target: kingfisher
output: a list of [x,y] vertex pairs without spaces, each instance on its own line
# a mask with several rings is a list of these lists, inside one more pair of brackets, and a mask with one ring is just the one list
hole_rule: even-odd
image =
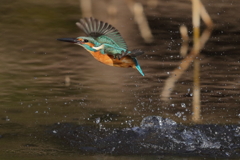
[[133,50],[128,52],[128,48],[124,40],[117,29],[111,25],[102,21],[96,19],[92,17],[88,18],[83,18],[78,22],[76,24],[80,29],[84,31],[87,36],[82,36],[75,38],[60,38],[56,40],[67,42],[70,42],[81,46],[85,49],[97,60],[107,65],[112,66],[126,68],[133,68],[138,70],[143,77],[145,75],[144,74],[136,58],[138,56],[143,54],[144,52],[138,49]]

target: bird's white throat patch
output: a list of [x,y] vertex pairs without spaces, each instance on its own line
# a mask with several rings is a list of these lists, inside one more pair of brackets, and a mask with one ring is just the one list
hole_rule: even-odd
[[98,50],[104,49],[104,44],[101,45],[97,47],[92,47],[93,49]]

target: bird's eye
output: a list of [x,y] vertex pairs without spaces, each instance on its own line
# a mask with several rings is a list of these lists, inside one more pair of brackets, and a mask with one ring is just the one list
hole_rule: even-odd
[[82,40],[85,42],[90,42],[86,39]]

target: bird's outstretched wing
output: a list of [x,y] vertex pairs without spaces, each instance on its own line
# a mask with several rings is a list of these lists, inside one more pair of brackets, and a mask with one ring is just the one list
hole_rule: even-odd
[[125,50],[127,50],[127,46],[124,40],[120,34],[118,30],[111,25],[107,23],[101,21],[91,17],[90,18],[86,18],[80,19],[80,22],[77,22],[76,25],[85,32],[88,36],[92,37],[100,43],[103,44],[108,44],[113,46],[114,47],[121,48]]

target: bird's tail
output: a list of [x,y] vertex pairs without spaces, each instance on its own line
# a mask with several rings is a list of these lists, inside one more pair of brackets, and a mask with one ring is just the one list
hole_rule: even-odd
[[133,60],[135,64],[136,69],[139,71],[142,76],[144,76],[144,74],[139,64],[138,63],[137,59],[134,57],[132,57]]

